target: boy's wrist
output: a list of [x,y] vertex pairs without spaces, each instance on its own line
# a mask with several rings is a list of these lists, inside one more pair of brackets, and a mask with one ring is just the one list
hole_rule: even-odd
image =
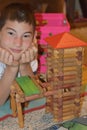
[[21,76],[23,76],[27,75],[31,77],[32,76],[34,76],[33,72],[29,63],[22,63],[24,64],[20,64],[19,69],[19,73],[20,71]]
[[16,66],[13,66],[7,65],[6,68],[8,71],[9,72],[13,73],[17,73],[18,72],[18,68],[20,67]]
[[27,75],[27,68],[29,64],[30,63],[23,63],[19,65],[19,71],[21,75]]

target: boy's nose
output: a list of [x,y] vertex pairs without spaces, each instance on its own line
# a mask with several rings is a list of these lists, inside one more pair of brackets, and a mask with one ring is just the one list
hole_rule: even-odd
[[22,38],[18,38],[18,36],[15,40],[15,43],[17,46],[21,46],[22,44]]

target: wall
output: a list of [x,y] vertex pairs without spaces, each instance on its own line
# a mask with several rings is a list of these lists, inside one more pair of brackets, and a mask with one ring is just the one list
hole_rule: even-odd
[[0,0],[0,10],[8,4],[14,2],[19,2],[17,1],[22,2],[29,2],[29,0]]

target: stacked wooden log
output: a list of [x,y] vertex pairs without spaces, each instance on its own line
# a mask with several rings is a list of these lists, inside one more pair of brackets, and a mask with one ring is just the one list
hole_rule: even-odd
[[63,49],[53,49],[49,44],[48,47],[47,64],[48,68],[47,69],[47,79],[51,84],[51,88],[49,88],[57,91],[57,94],[56,94],[52,96],[47,97],[47,109],[45,110],[52,112],[54,116],[54,120],[59,122],[67,120],[72,119],[79,116],[80,110],[80,93],[82,77],[82,51],[83,51],[82,47],[71,48]]

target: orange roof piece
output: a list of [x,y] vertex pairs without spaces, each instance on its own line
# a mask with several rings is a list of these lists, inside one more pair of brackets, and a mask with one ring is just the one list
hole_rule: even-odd
[[44,40],[54,48],[72,48],[76,47],[87,46],[87,43],[72,35],[72,34],[68,32],[65,32],[51,36],[45,38]]

